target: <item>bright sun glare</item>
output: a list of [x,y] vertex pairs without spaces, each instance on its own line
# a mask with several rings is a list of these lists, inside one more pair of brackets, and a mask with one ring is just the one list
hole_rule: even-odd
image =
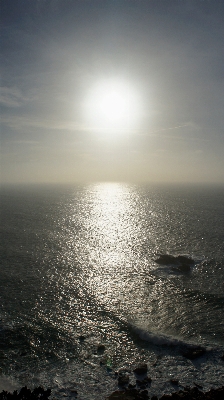
[[134,89],[127,82],[115,80],[104,80],[93,86],[86,100],[85,109],[86,118],[91,127],[96,130],[117,131],[127,130],[133,128],[137,120],[139,112],[139,102],[137,94]]

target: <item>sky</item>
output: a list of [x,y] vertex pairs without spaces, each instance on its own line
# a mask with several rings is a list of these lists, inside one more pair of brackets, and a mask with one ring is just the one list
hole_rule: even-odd
[[100,181],[165,183],[224,183],[224,2],[220,0],[103,0],[0,0],[1,28],[1,160],[1,183],[72,183]]

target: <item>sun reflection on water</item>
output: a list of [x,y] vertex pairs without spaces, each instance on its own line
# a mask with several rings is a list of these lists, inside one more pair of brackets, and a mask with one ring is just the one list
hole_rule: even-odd
[[131,238],[134,230],[132,218],[133,196],[132,190],[126,185],[111,183],[109,184],[103,184],[95,185],[91,190],[91,210],[90,217],[87,222],[89,235],[89,256],[93,264],[91,273],[88,282],[95,296],[104,302],[110,301],[110,306],[113,304],[119,308],[124,297],[124,293],[126,284],[123,278],[127,271],[127,269],[131,269],[131,255],[132,251],[131,242]]
[[[125,184],[108,183],[91,185],[75,189],[67,201],[62,201],[56,229],[49,230],[49,239],[45,242],[46,250],[43,262],[46,275],[42,293],[36,308],[40,319],[74,336],[88,332],[96,336],[105,329],[108,335],[112,335],[119,326],[135,325],[150,331],[172,334],[182,333],[188,335],[194,335],[197,330],[193,324],[190,330],[192,316],[197,310],[194,304],[194,298],[181,290],[191,277],[173,273],[169,268],[162,268],[154,262],[158,246],[163,249],[167,242],[167,220],[170,224],[169,239],[170,246],[179,240],[177,224],[186,220],[186,213],[179,214],[177,220],[167,217],[167,204],[160,200],[160,196],[153,192]],[[179,202],[168,206],[177,213]],[[191,294],[192,281],[188,288]]]
[[91,220],[90,222],[95,232],[94,232],[98,240],[98,247],[104,253],[104,257],[106,257],[108,262],[121,260],[124,256],[125,250],[125,245],[127,238],[130,234],[132,229],[131,222],[131,204],[130,200],[131,194],[127,187],[117,184],[108,184],[104,185],[100,185],[96,187],[93,196],[93,200]]

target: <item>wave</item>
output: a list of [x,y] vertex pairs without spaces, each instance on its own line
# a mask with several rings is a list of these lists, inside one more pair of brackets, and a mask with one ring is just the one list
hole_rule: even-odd
[[151,343],[155,345],[162,345],[175,346],[186,345],[187,343],[179,339],[170,337],[162,334],[150,332],[143,328],[138,327],[134,325],[130,324],[130,328],[140,339]]
[[141,328],[133,324],[129,324],[130,331],[134,333],[140,340],[145,341],[155,346],[162,346],[164,350],[166,349],[170,351],[171,347],[176,354],[176,352],[189,359],[194,359],[200,357],[206,353],[210,353],[215,350],[218,350],[218,346],[212,346],[209,344],[204,344],[187,341],[183,339],[177,338],[162,334],[154,332],[150,332],[145,329],[141,327]]

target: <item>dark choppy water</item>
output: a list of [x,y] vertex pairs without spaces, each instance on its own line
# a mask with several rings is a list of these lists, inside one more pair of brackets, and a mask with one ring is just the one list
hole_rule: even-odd
[[[80,399],[102,399],[117,386],[113,371],[123,366],[128,367],[139,361],[147,361],[152,382],[150,393],[159,395],[172,389],[169,379],[176,376],[183,385],[197,383],[206,388],[220,385],[224,378],[224,362],[220,359],[224,346],[224,187],[143,187],[121,184],[96,184],[87,186],[73,187],[33,186],[1,189],[1,258],[0,281],[0,361],[3,386],[9,385],[8,377],[12,378],[14,387],[19,387],[23,384],[30,386],[41,384],[52,387],[57,396],[73,396],[72,388],[78,391]],[[159,253],[180,254],[194,257],[195,263],[190,272],[181,273],[170,267],[158,265],[155,261]],[[190,343],[202,344],[211,350],[199,360],[192,362],[181,356],[179,342],[183,345]],[[105,350],[97,348],[100,343],[105,345]]]

